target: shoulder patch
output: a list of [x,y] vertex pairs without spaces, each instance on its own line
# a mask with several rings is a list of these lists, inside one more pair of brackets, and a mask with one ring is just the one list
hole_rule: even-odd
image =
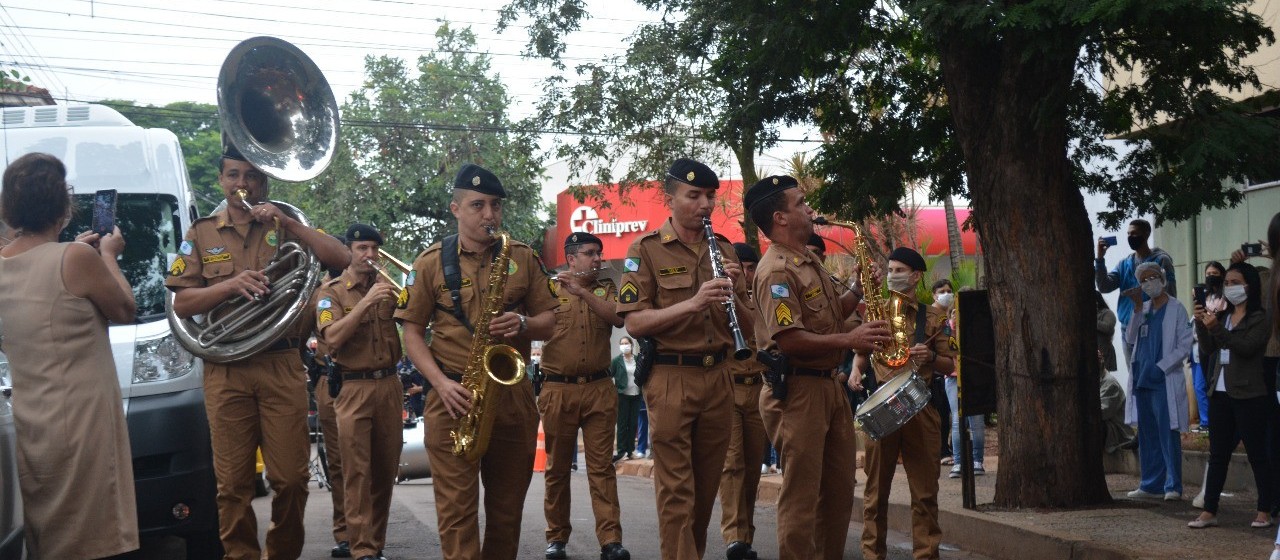
[[184,273],[186,268],[186,264],[184,259],[180,257],[174,259],[174,261],[170,268],[170,274],[173,276],[180,276]]
[[598,297],[605,297],[607,290],[603,287],[597,287],[593,290],[593,294]]
[[791,326],[794,322],[792,312],[789,307],[785,302],[780,302],[775,311],[775,318],[778,326]]
[[786,298],[790,296],[789,286],[783,282],[779,284],[772,284],[770,287],[771,296],[776,299]]
[[411,270],[407,276],[405,282],[405,287],[413,286],[416,282],[416,270]]
[[624,260],[623,267],[625,272],[635,272],[639,270],[641,259],[638,257],[629,257]]
[[638,299],[638,289],[632,282],[628,281],[621,287],[619,294],[619,302],[626,304],[635,303]]
[[332,307],[333,303],[331,298],[325,297],[320,300],[317,304],[317,308],[323,310],[328,309]]
[[334,320],[332,310],[326,309],[319,314],[318,321],[320,325],[326,324]]
[[558,296],[558,283],[554,277],[548,279],[548,285],[550,293],[554,296]]
[[191,255],[194,249],[193,243],[189,240],[184,240],[180,246],[178,252],[182,255],[187,256]]
[[397,307],[401,309],[406,308],[409,300],[409,293],[407,288],[400,290],[397,299]]

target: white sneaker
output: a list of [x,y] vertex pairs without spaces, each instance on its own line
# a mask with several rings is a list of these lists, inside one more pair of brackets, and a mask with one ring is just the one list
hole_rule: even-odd
[[1179,500],[1183,497],[1180,492],[1169,491],[1164,493],[1163,499],[1166,501],[1175,501]]
[[1280,560],[1280,548],[1276,549],[1274,549],[1269,559],[1270,560]]
[[957,464],[950,469],[948,477],[952,479],[959,478],[961,475],[961,466]]
[[1127,493],[1127,497],[1132,498],[1141,498],[1150,499],[1160,498],[1164,497],[1160,494],[1146,492],[1140,489],[1136,489]]
[[986,474],[983,466],[981,462],[974,462],[974,470],[975,476],[982,476]]
[[768,470],[768,466],[762,464],[761,469],[761,474],[767,474]]

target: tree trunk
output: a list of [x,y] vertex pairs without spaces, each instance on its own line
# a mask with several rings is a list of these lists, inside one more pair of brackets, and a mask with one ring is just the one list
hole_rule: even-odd
[[1032,40],[1004,34],[998,42],[983,43],[976,33],[953,30],[941,35],[939,52],[958,137],[964,153],[970,193],[981,239],[984,243],[997,351],[998,402],[1001,431],[1000,461],[995,496],[996,506],[1026,508],[1066,508],[1110,502],[1102,466],[1102,436],[1092,277],[1089,272],[1091,228],[1081,194],[1071,180],[1064,94],[1071,82],[1080,39],[1064,32],[1056,39],[1040,34],[1033,53]]
[[[754,163],[756,140],[753,131],[743,129],[739,144],[732,148],[736,158],[743,184],[741,193],[744,198],[747,190],[759,180]],[[746,242],[759,252],[758,228],[747,212],[743,211],[741,221]]]
[[958,271],[963,257],[963,243],[952,197],[948,195],[943,200],[947,226],[950,264],[952,272]]

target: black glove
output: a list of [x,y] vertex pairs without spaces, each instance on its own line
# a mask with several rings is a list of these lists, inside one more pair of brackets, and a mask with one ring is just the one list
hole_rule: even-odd
[[634,378],[635,382],[638,387],[644,387],[648,380],[656,355],[656,343],[652,337],[640,337],[636,340],[638,348],[635,359],[636,363]]

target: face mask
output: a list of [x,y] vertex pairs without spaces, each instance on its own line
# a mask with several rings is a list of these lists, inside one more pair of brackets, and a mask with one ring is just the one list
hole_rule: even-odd
[[1141,248],[1145,247],[1146,241],[1145,237],[1133,236],[1129,236],[1127,239],[1130,248],[1136,251]]
[[1223,288],[1223,296],[1233,305],[1239,306],[1247,300],[1246,286],[1242,285],[1234,285]]
[[540,356],[536,355],[535,356],[531,356],[530,361],[535,364],[541,363],[540,362]]
[[1141,282],[1141,288],[1144,294],[1153,299],[1157,297],[1164,292],[1165,286],[1164,282],[1156,278],[1154,278]]
[[949,308],[953,302],[954,298],[954,293],[943,293],[936,296],[935,301],[941,306]]
[[889,289],[895,291],[906,293],[910,292],[913,286],[910,276],[911,272],[901,272],[897,273],[889,273],[887,279]]
[[1206,276],[1205,281],[1206,286],[1210,289],[1216,291],[1220,291],[1222,287],[1223,282],[1223,278],[1220,276]]
[[621,344],[623,345],[619,345],[619,348],[620,352],[625,354],[631,352],[632,346],[628,344]]

